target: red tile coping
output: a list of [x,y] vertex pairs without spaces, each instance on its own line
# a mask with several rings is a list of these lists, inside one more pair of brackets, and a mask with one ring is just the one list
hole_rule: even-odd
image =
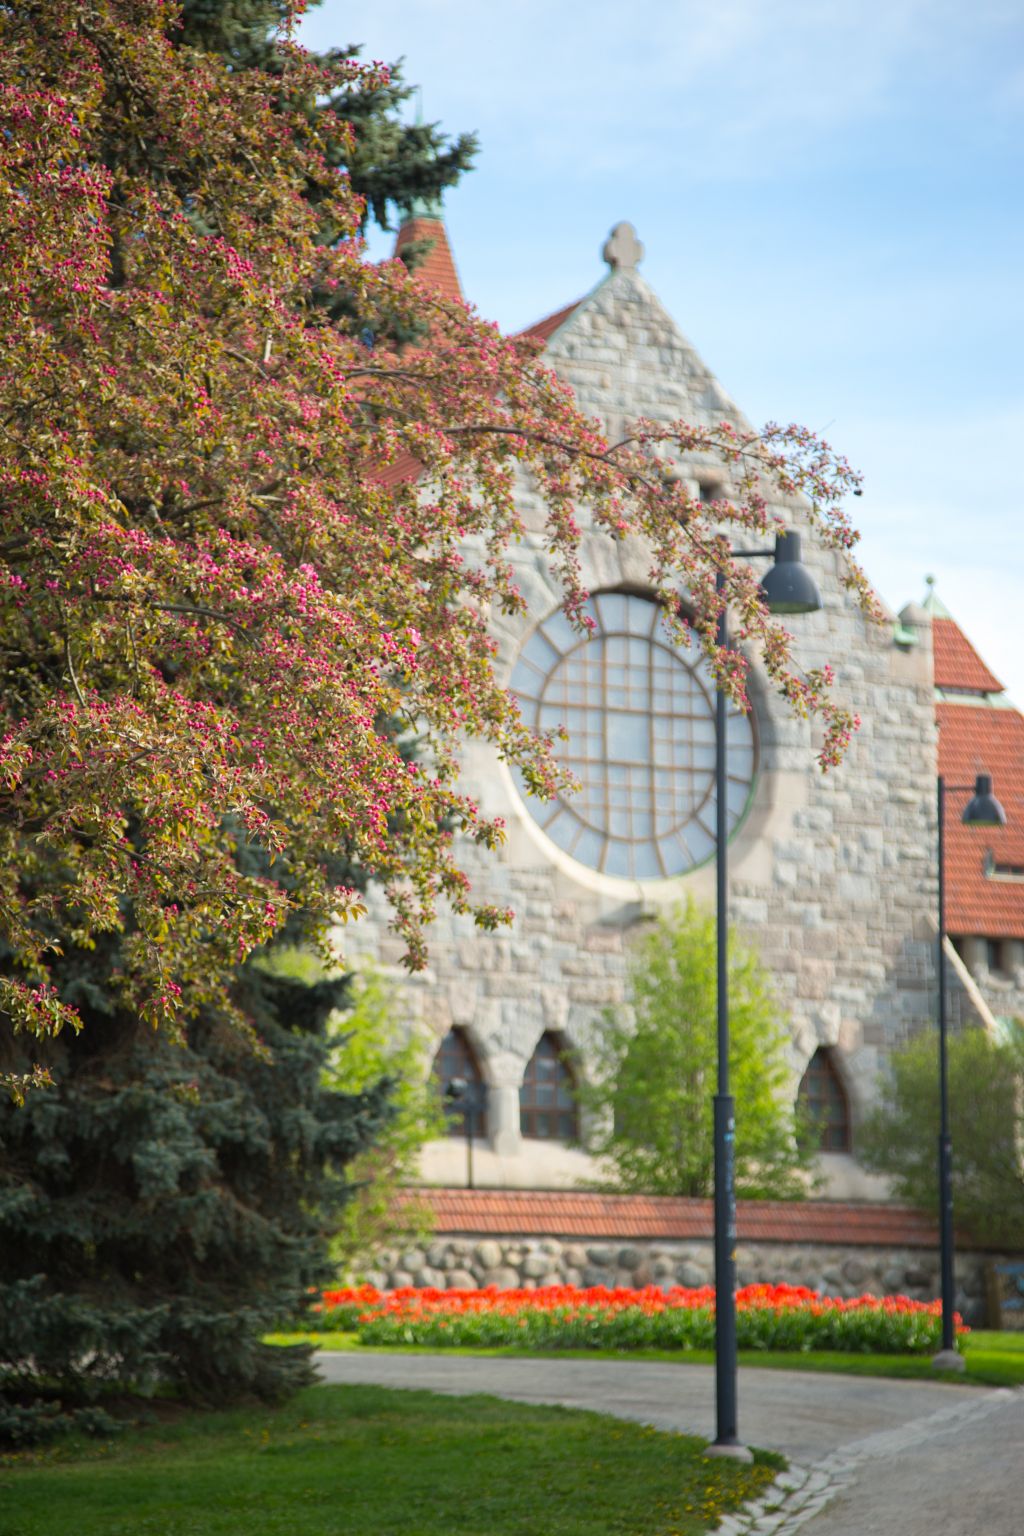
[[[433,1211],[435,1232],[459,1234],[531,1235],[567,1238],[664,1239],[668,1240],[709,1239],[713,1236],[713,1205],[710,1200],[566,1191],[477,1190],[428,1188],[403,1191],[400,1200],[425,1202]],[[938,1233],[933,1219],[911,1209],[893,1205],[823,1201],[793,1202],[738,1202],[737,1226],[739,1241],[932,1248],[938,1245]]]

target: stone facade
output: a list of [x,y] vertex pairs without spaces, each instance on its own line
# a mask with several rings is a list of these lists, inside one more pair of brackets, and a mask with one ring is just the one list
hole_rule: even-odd
[[961,991],[963,990],[962,971],[966,971],[974,983],[984,1003],[994,1020],[1018,1018],[1024,1020],[1024,941],[1006,938],[998,947],[998,963],[993,967],[988,943],[982,938],[970,936],[959,940],[956,947],[956,955],[961,967]]
[[[751,694],[759,741],[759,767],[749,810],[730,842],[730,917],[754,943],[774,976],[779,1000],[792,1023],[792,1088],[818,1046],[830,1046],[856,1121],[869,1103],[884,1053],[934,1017],[936,734],[928,626],[922,625],[915,645],[892,622],[870,623],[842,586],[841,555],[820,549],[808,534],[803,551],[823,596],[823,611],[792,620],[799,662],[807,668],[833,664],[837,692],[863,719],[842,767],[824,776],[816,765],[813,727],[789,714],[752,658]],[[623,1005],[629,939],[650,916],[690,896],[710,906],[715,888],[713,863],[673,880],[627,881],[595,872],[558,850],[536,825],[504,766],[475,742],[466,745],[464,783],[487,814],[505,817],[509,837],[497,856],[465,849],[464,864],[480,897],[514,909],[512,927],[494,934],[477,932],[468,920],[442,912],[429,936],[430,968],[401,984],[411,1026],[423,1038],[425,1063],[453,1026],[467,1031],[487,1088],[487,1135],[475,1151],[479,1183],[564,1188],[593,1172],[584,1153],[562,1144],[524,1141],[520,1134],[519,1091],[528,1061],[544,1031],[555,1031],[585,1073],[588,1036],[603,1007]],[[635,268],[614,269],[549,338],[544,360],[571,384],[583,409],[600,418],[613,440],[632,417],[747,424]],[[557,609],[561,600],[544,552],[544,512],[526,485],[521,500],[529,534],[511,556],[530,612],[526,622],[495,621],[500,667],[506,678],[533,627]],[[649,591],[645,549],[586,528],[582,548],[583,578],[592,591]],[[387,933],[385,908],[371,896],[369,917],[341,935],[346,959],[397,967],[401,945]],[[429,1183],[460,1182],[464,1151],[454,1139],[427,1148],[422,1171]],[[860,1195],[878,1191],[851,1158],[831,1159],[832,1193]],[[720,480],[721,470],[697,460],[689,466],[696,484]],[[778,506],[791,527],[807,530],[804,509],[796,502]]]
[[[362,1278],[382,1289],[410,1286],[456,1289],[488,1286],[533,1288],[550,1285],[696,1287],[713,1284],[713,1245],[710,1239],[658,1240],[572,1239],[464,1234],[439,1236],[424,1242],[381,1252]],[[805,1285],[824,1294],[846,1298],[862,1295],[903,1295],[930,1302],[940,1293],[938,1252],[916,1248],[831,1244],[741,1243],[736,1253],[738,1286],[759,1283]],[[971,1326],[983,1325],[985,1310],[985,1263],[995,1256],[971,1251],[957,1253],[957,1308]]]

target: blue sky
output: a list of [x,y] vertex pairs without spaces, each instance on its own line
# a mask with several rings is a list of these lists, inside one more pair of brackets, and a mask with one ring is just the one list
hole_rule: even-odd
[[[799,421],[820,431],[866,475],[865,494],[854,506],[862,562],[884,600],[894,609],[923,596],[925,574],[1019,704],[1024,705],[1024,288],[1024,9],[1019,0],[782,0],[567,0],[326,0],[303,24],[302,39],[315,48],[360,42],[366,58],[405,59],[405,77],[423,88],[424,115],[452,132],[475,129],[482,140],[477,167],[449,197],[445,215],[467,297],[509,331],[584,294],[603,274],[599,248],[615,221],[631,220],[648,249],[642,270],[688,337],[752,421]],[[384,255],[391,241],[377,237],[370,249]]]

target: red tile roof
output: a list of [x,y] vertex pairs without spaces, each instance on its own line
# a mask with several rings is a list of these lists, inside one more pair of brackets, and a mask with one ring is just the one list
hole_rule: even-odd
[[422,476],[424,465],[409,452],[405,450],[393,463],[376,468],[373,473],[375,481],[387,489],[393,489],[401,485],[415,482]]
[[978,828],[963,825],[960,817],[968,796],[960,792],[946,796],[946,928],[951,934],[1024,939],[1024,881],[995,877],[985,871],[989,858],[998,866],[1024,868],[1024,717],[1017,710],[940,701],[936,706],[939,729],[939,770],[948,783],[969,785],[980,771],[992,774],[994,791],[1007,813],[1006,827]]
[[422,287],[437,290],[445,299],[458,300],[462,298],[461,286],[443,220],[415,215],[403,224],[397,235],[394,254],[397,258],[413,242],[432,241],[431,248],[412,272],[414,280]]
[[935,686],[944,690],[1000,693],[1004,687],[982,660],[970,642],[953,619],[935,616],[932,624]]
[[[433,1211],[435,1230],[442,1233],[549,1236],[563,1238],[634,1240],[640,1239],[687,1240],[713,1237],[713,1203],[709,1200],[571,1192],[501,1190],[425,1189],[405,1192],[399,1199],[424,1203]],[[932,1218],[900,1206],[819,1201],[797,1202],[738,1202],[737,1232],[740,1242],[785,1242],[933,1248],[939,1239]]]
[[518,334],[522,336],[540,339],[546,343],[554,333],[577,309],[582,300],[577,300],[532,325]]

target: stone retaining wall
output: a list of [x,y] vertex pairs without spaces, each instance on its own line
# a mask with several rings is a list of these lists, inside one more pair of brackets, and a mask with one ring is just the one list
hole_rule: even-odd
[[[708,1240],[618,1242],[608,1239],[464,1235],[443,1235],[405,1248],[381,1251],[374,1266],[359,1277],[385,1290],[409,1285],[449,1289],[488,1286],[533,1288],[555,1284],[622,1286],[699,1286],[713,1283],[713,1244]],[[933,1300],[939,1293],[938,1253],[916,1247],[876,1247],[758,1242],[737,1247],[738,1285],[792,1283],[848,1299],[864,1293],[879,1295],[903,1294],[918,1300]],[[967,1322],[977,1327],[985,1321],[984,1263],[995,1255],[971,1251],[957,1254],[957,1307]]]

